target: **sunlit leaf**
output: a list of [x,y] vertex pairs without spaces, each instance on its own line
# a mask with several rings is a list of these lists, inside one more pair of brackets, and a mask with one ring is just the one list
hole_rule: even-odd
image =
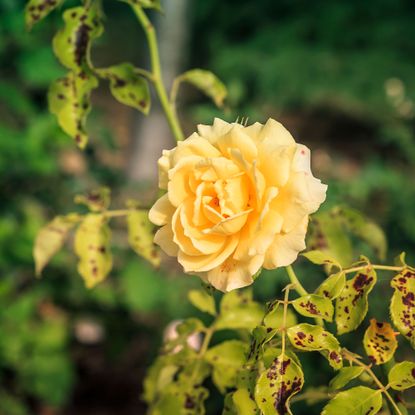
[[83,73],[77,74],[70,72],[63,78],[59,79],[52,84],[48,93],[49,108],[52,113],[57,116],[57,119],[60,126],[68,135],[72,137],[80,148],[84,148],[88,140],[87,135],[85,130],[86,118],[90,110],[90,94],[92,90],[98,86],[97,80],[94,76]]
[[301,254],[301,255],[305,257],[310,261],[315,264],[320,265],[336,266],[337,268],[341,269],[341,266],[336,258],[325,252],[318,250],[314,250]]
[[302,315],[309,317],[320,317],[328,321],[332,321],[333,317],[334,309],[333,305],[330,299],[319,295],[313,294],[309,294],[296,299],[292,303],[292,304],[296,311]]
[[399,254],[394,260],[395,265],[398,266],[407,267],[406,260],[406,254],[407,253],[403,252]]
[[324,330],[322,327],[309,324],[300,324],[295,326],[288,328],[287,333],[289,339],[292,345],[297,348],[304,351],[320,351],[327,359],[329,363],[333,368],[338,369],[342,367],[341,347],[337,339],[330,333]]
[[340,271],[340,272],[330,275],[325,281],[324,280],[316,290],[316,294],[326,297],[333,300],[338,297],[341,293],[346,283],[346,277],[344,272]]
[[75,252],[79,258],[78,271],[84,279],[87,287],[92,288],[100,282],[104,280],[112,268],[112,256],[110,250],[110,243],[111,233],[104,216],[100,214],[91,213],[86,216],[76,231],[74,244]]
[[251,398],[249,391],[246,389],[238,389],[234,392],[230,393],[225,397],[224,406],[223,410],[222,415],[259,415],[259,410],[255,402]]
[[101,187],[101,188],[94,190],[90,192],[86,195],[77,195],[75,198],[75,203],[80,204],[86,205],[91,212],[100,212],[105,210],[109,207],[110,203],[110,196],[111,192],[108,187]]
[[[266,313],[264,317],[263,322],[264,326],[269,327],[275,329],[279,329],[283,326],[284,322],[284,314],[283,307],[279,307],[279,303],[276,301],[269,305]],[[295,313],[289,308],[287,309],[285,325],[288,327],[295,325],[297,322],[297,318]]]
[[394,293],[391,300],[390,309],[391,318],[393,323],[400,333],[408,339],[413,347],[415,348],[415,271],[409,268],[407,268],[393,278],[390,285],[394,288]]
[[178,77],[179,82],[187,82],[191,84],[200,90],[212,99],[218,107],[222,107],[223,102],[227,95],[227,90],[224,84],[211,72],[206,70],[198,69],[194,69],[186,72]]
[[336,300],[335,308],[336,312],[335,320],[336,320],[338,334],[343,334],[352,331],[358,327],[366,316],[368,309],[368,295],[373,288],[377,280],[376,274],[372,267],[369,265],[364,269],[363,269],[356,274],[353,279],[347,281],[345,286],[341,294]]
[[389,384],[393,389],[398,390],[404,390],[415,386],[415,362],[404,361],[394,365],[391,369],[388,375],[388,380]]
[[339,393],[325,406],[321,414],[322,415],[374,415],[379,412],[382,406],[382,395],[380,390],[374,390],[370,388],[362,386],[358,386]]
[[264,415],[272,415],[277,414],[279,415],[292,414],[290,407],[290,399],[301,390],[304,383],[304,378],[302,370],[298,363],[286,354],[282,354],[277,357],[265,371],[261,373],[257,381],[255,389],[255,400],[258,406]]
[[148,220],[148,211],[135,209],[130,209],[127,216],[128,232],[128,240],[130,245],[136,253],[151,263],[153,266],[158,267],[161,261],[160,253],[153,242],[154,232],[154,225]]
[[69,232],[80,219],[80,216],[76,214],[70,214],[68,215],[56,217],[39,231],[36,237],[33,250],[33,258],[34,256],[36,274],[40,275],[45,266],[46,266],[54,255],[60,250],[64,243]]
[[364,370],[364,368],[360,366],[351,366],[349,367],[345,367],[341,368],[335,377],[330,381],[329,386],[330,390],[337,390],[342,388],[348,384],[352,380],[360,376]]
[[366,331],[364,337],[363,342],[366,353],[370,359],[374,364],[382,364],[390,360],[393,356],[398,346],[396,335],[391,325],[385,322],[379,322],[374,319],[370,319],[370,325]]
[[55,36],[53,40],[53,48],[55,53],[62,65],[78,73],[87,71],[90,66],[88,62],[92,40],[100,36],[103,32],[103,28],[100,19],[97,3],[93,3],[91,7],[76,7],[68,9],[64,12],[63,17],[65,24],[64,28],[59,31]]
[[96,70],[100,77],[109,80],[111,93],[118,101],[124,104],[137,109],[147,115],[150,109],[151,99],[147,80],[140,75],[137,74],[133,65],[129,63],[122,63],[103,69]]
[[62,4],[64,0],[29,0],[26,5],[25,10],[25,20],[27,28],[31,29],[34,24],[41,20],[45,17],[54,9]]
[[208,313],[214,316],[216,315],[216,308],[214,299],[212,295],[205,290],[191,290],[188,295],[189,300],[194,306],[200,310]]

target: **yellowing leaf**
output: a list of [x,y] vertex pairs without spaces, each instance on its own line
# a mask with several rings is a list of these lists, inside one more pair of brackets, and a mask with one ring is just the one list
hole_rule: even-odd
[[320,317],[328,321],[332,321],[334,310],[333,305],[329,298],[324,297],[314,294],[309,294],[296,299],[292,303],[292,304],[296,311],[302,315],[309,317]]
[[128,240],[130,245],[136,253],[148,261],[154,266],[157,267],[160,265],[161,259],[159,252],[153,242],[154,231],[154,225],[148,220],[148,212],[145,210],[140,210],[130,209],[130,210],[127,216],[128,232]]
[[259,411],[255,403],[251,398],[248,389],[238,389],[233,393],[232,398],[233,403],[235,408],[235,415],[255,415],[259,413]]
[[322,415],[374,415],[378,413],[382,406],[382,395],[380,390],[374,390],[370,388],[362,386],[358,386],[339,393],[325,406],[321,414]]
[[337,390],[342,388],[348,384],[352,380],[360,376],[364,372],[364,368],[360,366],[351,366],[349,367],[345,367],[341,368],[335,377],[330,381],[329,386],[330,390]]
[[101,214],[92,213],[87,215],[77,230],[74,243],[75,252],[79,258],[78,271],[84,279],[87,287],[92,288],[100,282],[104,280],[112,268],[112,258],[110,250],[110,242],[111,232],[106,222],[106,218]]
[[366,268],[356,274],[354,278],[346,282],[346,284],[341,294],[336,300],[336,306],[335,304],[337,330],[338,334],[343,334],[356,329],[361,323],[367,314],[368,306],[368,295],[373,288],[377,280],[376,274],[372,267],[369,264]]
[[335,266],[341,269],[341,265],[339,263],[336,258],[325,252],[318,250],[315,250],[300,254],[305,257],[314,264],[321,265]]
[[394,288],[394,294],[393,294],[390,306],[390,312],[393,323],[400,333],[408,339],[413,347],[415,348],[415,272],[413,269],[407,268],[393,278],[390,285]]
[[381,364],[390,360],[393,356],[398,346],[396,336],[390,324],[383,322],[378,322],[374,319],[370,319],[370,325],[366,331],[364,337],[363,342],[366,353],[373,364]]
[[191,290],[188,294],[188,298],[193,305],[200,310],[208,313],[214,316],[216,315],[216,309],[215,302],[213,296],[204,290]]
[[63,17],[65,24],[64,28],[59,31],[55,36],[53,40],[53,49],[60,62],[66,67],[78,73],[82,71],[88,70],[88,62],[91,44],[91,41],[101,35],[103,28],[99,18],[99,13],[97,7],[93,5],[90,7],[76,7],[68,9],[64,12]]
[[276,414],[281,415],[292,414],[290,407],[290,399],[302,389],[304,382],[304,376],[300,366],[294,359],[285,354],[281,354],[276,358],[266,370],[262,372],[257,381],[255,388],[255,400],[258,406],[264,415],[272,415]]
[[390,371],[388,375],[388,380],[389,384],[393,389],[401,391],[415,386],[415,362],[404,361],[394,365]]
[[27,28],[31,29],[34,24],[41,20],[45,17],[54,9],[62,4],[64,0],[29,0],[26,5],[25,10],[25,19]]
[[346,283],[345,273],[342,271],[339,272],[331,275],[324,281],[320,285],[316,290],[316,294],[333,300],[338,297],[341,293]]
[[37,234],[33,250],[36,274],[40,275],[42,271],[51,259],[61,248],[69,232],[80,219],[80,217],[76,214],[71,214],[64,216],[57,216],[40,230]]
[[59,79],[52,84],[48,93],[49,109],[57,118],[59,125],[68,135],[72,137],[80,148],[84,148],[88,140],[85,128],[86,118],[90,110],[90,94],[92,89],[96,88],[98,84],[97,80],[93,75],[89,75],[85,73],[77,74],[70,72],[63,78]]
[[295,326],[288,328],[287,333],[289,339],[292,345],[297,348],[304,351],[321,351],[333,368],[338,369],[342,367],[341,347],[337,339],[330,333],[324,330],[322,327],[309,324],[300,324]]
[[94,190],[90,192],[86,195],[77,195],[75,198],[75,203],[82,204],[86,205],[92,212],[100,212],[105,210],[109,207],[110,203],[110,196],[111,190],[107,187],[101,187],[101,188]]

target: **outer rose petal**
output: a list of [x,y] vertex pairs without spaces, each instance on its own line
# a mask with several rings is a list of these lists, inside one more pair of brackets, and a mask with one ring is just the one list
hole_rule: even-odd
[[175,208],[170,202],[167,193],[162,196],[162,197],[158,199],[152,207],[149,212],[149,220],[154,224],[160,226],[167,224],[171,219],[172,215],[174,214]]
[[167,224],[160,228],[156,233],[154,237],[154,243],[160,246],[165,253],[170,256],[177,256],[179,251],[178,247],[173,241],[173,234],[171,224]]

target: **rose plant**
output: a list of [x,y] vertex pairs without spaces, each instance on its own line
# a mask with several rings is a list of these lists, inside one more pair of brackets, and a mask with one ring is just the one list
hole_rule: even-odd
[[[349,234],[373,248],[374,255],[382,259],[387,248],[382,230],[358,212],[344,207],[315,213],[326,198],[326,186],[312,175],[310,167],[310,150],[295,141],[289,132],[275,120],[249,125],[216,119],[211,126],[199,125],[198,131],[185,140],[175,109],[175,101],[180,83],[187,82],[202,90],[220,106],[226,96],[226,88],[212,72],[194,68],[175,79],[169,98],[163,82],[155,30],[147,16],[146,9],[160,10],[159,0],[126,0],[146,33],[152,66],[148,71],[125,62],[105,68],[94,67],[90,54],[92,43],[103,31],[101,1],[85,0],[79,6],[64,10],[64,26],[52,40],[55,54],[68,71],[68,75],[52,84],[49,94],[50,109],[65,132],[83,149],[87,144],[86,117],[90,109],[90,94],[100,80],[107,80],[114,98],[147,114],[151,107],[149,87],[154,87],[177,143],[173,149],[164,151],[159,161],[159,184],[162,194],[149,211],[136,201],[130,201],[125,209],[110,210],[110,191],[105,187],[75,199],[88,207],[88,213],[58,216],[40,230],[34,248],[36,271],[39,275],[51,258],[63,245],[69,233],[75,228],[75,252],[79,259],[78,270],[88,287],[94,287],[106,278],[112,267],[110,220],[115,217],[126,216],[129,243],[137,253],[157,267],[164,262],[162,251],[177,258],[186,273],[198,275],[203,281],[202,289],[189,291],[189,301],[208,318],[189,318],[175,326],[175,334],[166,338],[159,356],[149,370],[144,385],[144,396],[150,414],[203,414],[209,393],[223,394],[223,415],[296,414],[297,403],[324,402],[321,415],[381,414],[409,415],[411,404],[405,400],[405,391],[415,385],[415,362],[400,352],[404,344],[415,347],[415,269],[406,263],[403,253],[393,265],[375,264],[365,256],[352,256]],[[251,288],[240,289],[254,283],[263,268],[271,270],[284,266],[289,280],[281,295],[265,305],[254,300]],[[390,301],[390,322],[373,315],[369,307],[369,296],[378,281],[377,272],[388,272],[392,293]],[[326,278],[309,292],[304,288],[291,265],[304,249],[303,257],[324,270]],[[316,353],[336,372],[329,385],[317,385],[317,377],[305,378],[302,367],[303,353]],[[28,27],[35,24],[64,1],[29,0],[26,9]],[[362,342],[352,341],[353,351],[343,345],[343,335],[357,330],[360,326],[366,327]],[[153,240],[154,225],[159,226]],[[195,336],[202,341],[189,342]]]

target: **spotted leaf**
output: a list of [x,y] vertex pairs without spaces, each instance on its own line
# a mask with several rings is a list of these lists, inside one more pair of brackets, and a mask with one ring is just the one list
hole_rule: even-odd
[[375,272],[369,264],[365,269],[357,273],[354,278],[346,282],[345,286],[339,297],[336,300],[336,306],[335,304],[337,330],[338,334],[343,334],[355,330],[361,323],[367,314],[368,308],[368,295],[373,288],[377,280],[377,277]]
[[393,356],[398,346],[396,335],[391,326],[391,325],[385,322],[379,322],[374,319],[370,319],[370,325],[366,331],[364,337],[363,342],[366,353],[373,364],[382,364],[390,360]]
[[314,294],[309,294],[296,299],[292,303],[292,304],[296,311],[302,315],[309,317],[320,317],[328,321],[332,321],[333,317],[334,309],[333,305],[329,298]]
[[254,394],[256,403],[264,415],[278,414],[279,415],[292,414],[290,407],[290,399],[302,389],[304,382],[304,376],[300,365],[291,357],[285,354],[281,354],[275,358],[267,369],[262,372],[257,381]]
[[364,372],[364,368],[360,366],[351,366],[349,367],[345,367],[341,368],[335,377],[330,381],[329,386],[330,390],[337,390],[342,388],[348,384],[352,380],[360,376]]
[[111,190],[107,187],[103,187],[93,190],[85,195],[77,195],[75,198],[75,203],[80,204],[86,205],[91,212],[100,212],[105,210],[109,207],[111,198],[110,200]]
[[53,40],[53,49],[60,62],[67,68],[72,70],[77,73],[86,71],[91,66],[88,62],[92,40],[100,36],[103,32],[103,28],[99,16],[99,9],[94,5],[90,7],[77,7],[68,9],[64,12],[63,17],[65,24],[64,28],[59,31],[55,36]]
[[320,265],[334,266],[340,269],[341,269],[341,266],[336,258],[335,258],[328,253],[318,250],[313,250],[302,254],[301,255],[305,257],[311,262],[315,264]]
[[60,126],[68,135],[72,137],[80,148],[84,148],[88,140],[85,128],[86,118],[90,110],[90,94],[92,89],[96,88],[98,84],[97,80],[94,76],[84,73],[76,74],[71,71],[68,75],[52,83],[48,93],[49,107],[50,111],[56,116]]
[[394,365],[391,369],[388,375],[388,380],[389,384],[393,389],[401,391],[415,386],[415,362],[404,361]]
[[150,93],[147,80],[137,74],[133,65],[128,63],[123,63],[106,68],[97,70],[98,75],[103,78],[109,80],[111,93],[119,102],[137,109],[145,114],[148,114],[151,102]]
[[112,258],[110,250],[110,244],[111,232],[106,222],[106,218],[101,214],[92,213],[86,215],[76,232],[74,244],[75,252],[79,258],[78,271],[84,279],[87,287],[92,288],[100,282],[104,280],[112,268]]
[[340,272],[330,275],[325,281],[324,280],[316,290],[316,294],[333,300],[338,297],[341,293],[346,283],[346,278],[344,272],[340,271]]
[[393,323],[400,333],[408,339],[413,347],[415,348],[415,270],[407,268],[392,279],[391,285],[394,289],[394,293],[391,300],[390,309],[391,318]]
[[26,5],[25,10],[25,20],[27,28],[30,29],[32,28],[34,24],[41,20],[45,17],[54,9],[62,4],[64,0],[29,0]]
[[338,369],[342,367],[341,347],[337,339],[330,333],[324,330],[322,327],[309,324],[300,324],[295,326],[288,328],[287,333],[289,339],[292,345],[297,348],[304,351],[320,351],[327,359],[329,363],[333,368]]

